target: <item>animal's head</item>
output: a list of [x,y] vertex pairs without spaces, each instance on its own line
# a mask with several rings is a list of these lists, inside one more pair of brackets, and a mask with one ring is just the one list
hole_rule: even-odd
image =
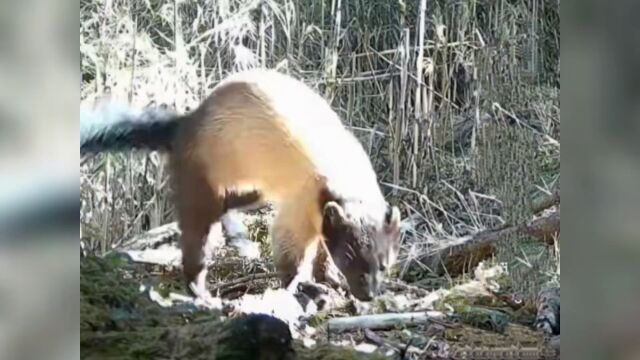
[[323,208],[323,214],[322,229],[326,244],[333,261],[345,277],[349,286],[351,293],[360,300],[370,300],[380,292],[381,284],[386,272],[395,262],[400,244],[400,214],[399,209],[386,203],[382,206],[376,206],[359,201],[327,201]]

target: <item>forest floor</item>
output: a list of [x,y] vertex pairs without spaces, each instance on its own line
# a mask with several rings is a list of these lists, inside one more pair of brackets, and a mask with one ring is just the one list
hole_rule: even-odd
[[[239,255],[236,248],[224,245],[226,235],[220,226],[210,237],[209,287],[215,299],[207,305],[188,296],[179,264],[180,255],[174,223],[125,243],[104,258],[85,253],[81,257],[81,354],[84,359],[143,359],[147,358],[186,359],[345,359],[393,358],[398,359],[510,359],[559,357],[553,339],[533,326],[538,305],[530,301],[518,300],[517,295],[509,292],[509,278],[503,268],[480,263],[473,273],[455,281],[443,279],[444,287],[426,288],[389,278],[385,293],[370,302],[362,302],[333,290],[326,294],[327,303],[318,304],[282,290],[266,250],[252,259]],[[265,240],[269,214],[259,213],[243,218],[252,239]],[[267,314],[273,317],[250,315],[246,314]]]

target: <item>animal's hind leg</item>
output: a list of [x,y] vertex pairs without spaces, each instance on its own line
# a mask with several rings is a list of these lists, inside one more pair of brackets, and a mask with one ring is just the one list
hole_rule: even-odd
[[205,250],[211,224],[219,220],[223,211],[223,196],[216,193],[203,177],[198,176],[195,172],[181,174],[182,178],[176,190],[179,224],[182,234],[181,241],[183,272],[190,289],[196,296],[205,297],[209,294],[206,288],[206,277],[207,273],[205,260],[206,256]]

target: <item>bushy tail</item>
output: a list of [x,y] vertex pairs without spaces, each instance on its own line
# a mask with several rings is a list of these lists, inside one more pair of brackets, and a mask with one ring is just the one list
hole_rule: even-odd
[[80,119],[80,150],[81,154],[111,151],[120,151],[134,149],[161,150],[169,151],[179,124],[180,116],[170,111],[159,109],[148,109],[137,111],[120,107],[114,104],[110,104],[91,111],[82,111]]

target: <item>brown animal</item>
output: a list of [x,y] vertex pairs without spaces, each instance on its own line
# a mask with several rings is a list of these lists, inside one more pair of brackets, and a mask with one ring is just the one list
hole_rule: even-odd
[[266,201],[274,203],[278,212],[272,230],[272,246],[277,269],[285,286],[295,288],[300,281],[312,281],[313,262],[320,246],[326,247],[332,261],[345,277],[352,293],[360,299],[371,299],[379,290],[383,274],[394,262],[399,247],[400,229],[400,215],[397,207],[389,205],[384,199],[368,156],[359,142],[343,125],[338,116],[321,96],[300,81],[272,70],[252,70],[232,75],[217,85],[207,99],[192,113],[182,116],[148,110],[138,114],[125,112],[97,115],[109,118],[105,123],[86,119],[81,125],[81,152],[89,152],[136,148],[169,150],[171,171],[182,238],[181,242],[184,272],[195,293],[205,295],[206,273],[203,250],[210,226],[229,209],[251,207]]

